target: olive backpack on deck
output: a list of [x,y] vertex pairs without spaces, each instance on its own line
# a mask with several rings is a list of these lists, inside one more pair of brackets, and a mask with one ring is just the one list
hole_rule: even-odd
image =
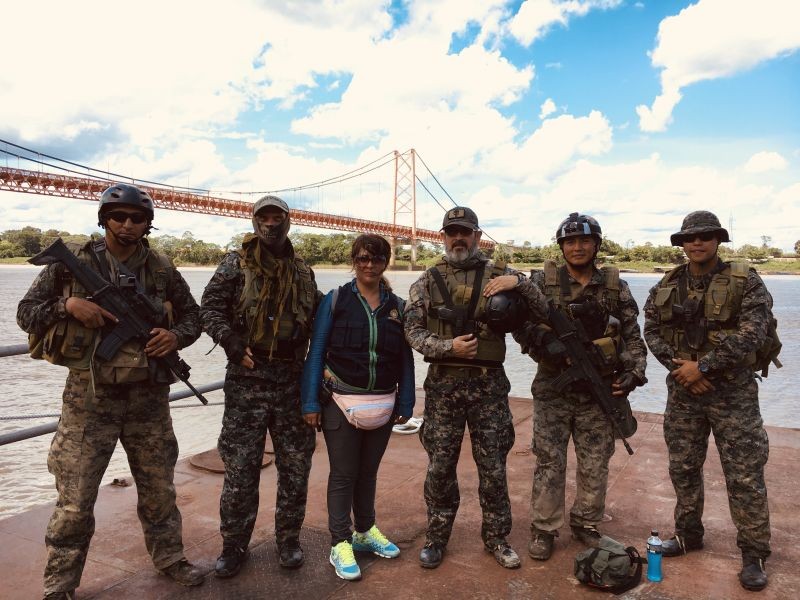
[[607,536],[602,536],[598,543],[598,547],[585,550],[576,555],[574,569],[575,576],[578,581],[593,588],[617,594],[627,591],[637,586],[641,581],[642,565],[647,560],[642,558],[633,546],[627,547]]

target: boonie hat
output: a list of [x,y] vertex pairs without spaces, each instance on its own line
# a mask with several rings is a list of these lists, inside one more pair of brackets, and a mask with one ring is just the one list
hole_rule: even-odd
[[289,212],[289,208],[286,202],[277,196],[267,195],[258,200],[253,207],[253,213],[254,217],[263,208],[272,206],[277,207],[288,214]]
[[720,242],[729,242],[730,240],[728,231],[722,227],[720,222],[716,215],[709,211],[701,210],[689,213],[684,219],[682,225],[681,230],[671,235],[670,239],[672,246],[682,246],[685,237],[702,233],[711,232],[719,232]]
[[451,225],[466,227],[474,231],[480,231],[478,218],[473,210],[467,207],[456,207],[447,211],[444,216],[442,226],[442,230]]

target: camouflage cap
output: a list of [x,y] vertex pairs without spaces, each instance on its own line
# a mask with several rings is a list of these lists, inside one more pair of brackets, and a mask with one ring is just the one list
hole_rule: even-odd
[[478,218],[476,214],[472,209],[465,207],[456,207],[447,211],[444,216],[442,226],[442,230],[451,225],[466,227],[475,231],[480,231]]
[[266,207],[273,206],[278,208],[288,214],[289,212],[289,208],[286,202],[277,196],[267,195],[258,200],[253,207],[253,214],[254,216],[261,210]]
[[721,242],[730,242],[728,231],[722,227],[720,222],[716,215],[709,211],[700,210],[689,213],[684,219],[682,225],[681,230],[671,235],[670,239],[672,246],[682,246],[685,238],[690,235],[694,235],[709,232],[719,232],[719,237]]

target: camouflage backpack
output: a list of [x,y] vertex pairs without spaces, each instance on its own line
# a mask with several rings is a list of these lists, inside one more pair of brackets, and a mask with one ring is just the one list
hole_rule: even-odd
[[627,547],[607,536],[602,536],[596,548],[588,548],[575,556],[574,574],[578,581],[591,587],[616,594],[622,593],[636,587],[641,581],[642,565],[647,559],[642,559],[634,546]]

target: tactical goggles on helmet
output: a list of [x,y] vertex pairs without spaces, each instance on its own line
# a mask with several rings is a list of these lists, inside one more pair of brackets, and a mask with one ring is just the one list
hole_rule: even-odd
[[581,221],[571,221],[563,225],[559,233],[559,238],[564,237],[578,235],[593,235],[588,221],[583,220]]
[[386,263],[386,257],[380,254],[372,255],[365,254],[354,257],[354,261],[361,266],[365,266],[371,262],[374,266],[380,266]]
[[123,225],[129,218],[133,224],[143,224],[149,219],[149,215],[142,212],[137,212],[131,213],[123,211],[108,211],[103,214],[103,216],[116,222]]

